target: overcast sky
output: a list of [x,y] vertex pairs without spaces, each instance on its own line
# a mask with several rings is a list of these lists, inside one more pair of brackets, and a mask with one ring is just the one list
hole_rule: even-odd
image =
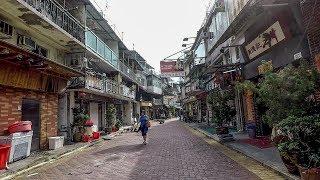
[[[154,67],[158,70],[160,69],[160,60],[182,49],[181,45],[183,44],[182,39],[185,37],[194,37],[202,24],[209,1],[210,0],[91,0],[96,2],[100,8],[104,10],[106,18],[110,20],[111,25],[115,24],[117,30],[120,35],[124,31],[124,41],[129,49],[133,49],[133,42],[135,45],[135,49]],[[107,1],[108,8],[105,7]]]

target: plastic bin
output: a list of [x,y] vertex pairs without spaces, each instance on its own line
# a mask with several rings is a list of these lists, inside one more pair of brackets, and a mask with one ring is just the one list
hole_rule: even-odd
[[93,139],[99,139],[100,138],[100,134],[102,133],[99,132],[93,132]]
[[247,131],[250,138],[255,139],[256,137],[256,124],[254,123],[248,123],[246,129],[247,127]]
[[0,170],[8,168],[7,167],[7,163],[9,159],[10,147],[11,147],[10,145],[0,144]]
[[10,150],[9,163],[28,157],[30,154],[32,139],[33,131],[28,131],[30,132],[20,132],[14,133],[9,136],[0,136],[0,144],[7,144],[11,146]]
[[10,134],[18,132],[27,132],[32,130],[32,122],[30,121],[19,121],[21,122],[17,122],[13,124],[8,127],[8,131]]
[[64,136],[59,136],[55,137],[50,137],[48,138],[49,142],[49,149],[52,150],[58,149],[63,147],[64,143]]

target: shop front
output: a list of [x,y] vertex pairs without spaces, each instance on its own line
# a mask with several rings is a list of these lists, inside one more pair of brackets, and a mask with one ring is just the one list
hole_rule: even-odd
[[16,46],[2,41],[0,41],[0,46],[1,54],[0,59],[1,63],[0,74],[0,135],[8,135],[7,130],[8,126],[16,122],[25,121],[31,121],[32,123],[33,137],[31,150],[45,149],[48,148],[48,137],[57,136],[58,130],[58,94],[60,93],[66,88],[68,80],[72,77],[81,76],[82,74],[67,67]]
[[[261,80],[267,71],[276,71],[290,64],[294,65],[301,60],[309,61],[310,57],[308,42],[304,33],[304,28],[300,26],[301,22],[300,10],[299,5],[291,5],[278,8],[270,9],[269,11],[265,11],[257,18],[252,26],[245,33],[245,42],[243,45],[243,51],[246,56],[246,60],[243,67],[243,71],[244,79],[257,83]],[[270,135],[270,129],[262,120],[262,115],[265,111],[265,107],[257,102],[256,101],[256,94],[250,91],[246,91],[243,95],[243,101],[245,114],[246,124],[256,124],[257,135]]]

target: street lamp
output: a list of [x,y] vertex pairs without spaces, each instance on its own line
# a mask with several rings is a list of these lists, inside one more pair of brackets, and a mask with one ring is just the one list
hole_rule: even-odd
[[182,47],[188,47],[186,46],[191,45],[195,43],[190,43],[188,44],[182,44]]
[[182,39],[184,40],[182,41],[188,41],[190,39],[195,39],[197,37],[187,37]]

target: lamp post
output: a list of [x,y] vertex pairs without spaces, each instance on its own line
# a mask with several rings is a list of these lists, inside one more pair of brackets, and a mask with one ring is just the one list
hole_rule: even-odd
[[186,46],[191,45],[195,43],[190,43],[188,44],[182,44],[182,47],[188,47]]
[[196,39],[196,37],[186,37],[182,39],[184,40],[182,41],[188,41],[190,39]]

